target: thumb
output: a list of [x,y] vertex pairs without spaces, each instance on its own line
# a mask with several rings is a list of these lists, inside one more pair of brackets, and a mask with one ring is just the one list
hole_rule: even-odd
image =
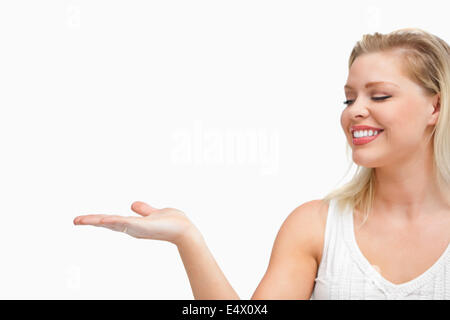
[[132,203],[131,208],[133,211],[141,215],[142,216],[147,216],[151,214],[153,212],[159,210],[149,205],[144,202],[138,201],[136,201]]

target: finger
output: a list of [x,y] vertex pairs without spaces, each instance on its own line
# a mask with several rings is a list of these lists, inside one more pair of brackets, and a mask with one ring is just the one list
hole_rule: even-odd
[[107,228],[115,231],[122,232],[126,232],[130,224],[130,221],[129,221],[131,217],[111,216],[100,219],[100,223],[99,226]]
[[73,221],[75,225],[77,225],[90,224],[87,222],[91,222],[94,221],[97,216],[98,219],[108,216],[103,214],[99,214],[97,215],[81,215],[76,217]]
[[131,208],[133,211],[141,215],[142,216],[147,216],[151,214],[153,212],[159,210],[151,206],[144,202],[138,201],[134,201],[131,207]]
[[100,214],[95,214],[91,215],[87,215],[79,216],[74,219],[74,224],[79,225],[89,225],[98,226],[102,223],[100,223],[101,219],[108,217],[121,217],[119,216],[110,215]]

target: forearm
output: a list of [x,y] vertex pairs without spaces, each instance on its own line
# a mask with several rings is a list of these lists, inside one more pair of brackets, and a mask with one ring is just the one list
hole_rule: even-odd
[[228,281],[212,255],[204,240],[203,236],[198,232],[194,232],[184,238],[177,246],[181,258],[188,276],[195,300],[229,300],[240,299],[238,295],[234,290]]

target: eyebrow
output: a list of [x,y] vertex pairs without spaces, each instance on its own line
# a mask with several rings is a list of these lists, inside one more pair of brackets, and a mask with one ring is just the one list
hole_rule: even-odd
[[[365,89],[366,88],[377,85],[382,84],[389,84],[395,86],[399,88],[395,83],[383,81],[378,81],[374,82],[369,82],[365,85]],[[346,84],[344,87],[344,89],[354,89],[351,86]]]

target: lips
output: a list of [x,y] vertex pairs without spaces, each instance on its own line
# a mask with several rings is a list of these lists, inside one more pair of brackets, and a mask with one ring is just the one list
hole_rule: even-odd
[[354,145],[361,145],[366,144],[370,142],[375,140],[376,139],[381,135],[384,130],[382,130],[376,135],[372,136],[368,136],[357,138],[353,138],[352,136],[352,141]]
[[377,131],[383,131],[385,130],[381,128],[377,128],[365,125],[359,125],[357,126],[353,126],[350,128],[350,132],[352,135],[354,131],[368,130]]

